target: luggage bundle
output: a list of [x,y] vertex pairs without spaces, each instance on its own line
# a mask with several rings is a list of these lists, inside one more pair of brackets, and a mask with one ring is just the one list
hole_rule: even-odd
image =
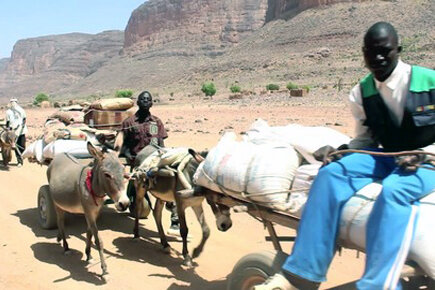
[[133,115],[136,111],[133,100],[129,98],[112,98],[110,99],[104,99],[98,100],[92,103],[85,113],[84,118],[84,122],[90,127],[98,129],[119,129],[123,120],[124,120],[128,117]]

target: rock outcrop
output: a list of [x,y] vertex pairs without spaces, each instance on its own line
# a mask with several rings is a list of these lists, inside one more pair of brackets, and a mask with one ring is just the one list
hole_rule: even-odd
[[341,2],[360,2],[365,0],[241,0],[237,1],[231,0],[206,0],[202,1],[192,0],[150,0],[139,7],[132,13],[125,31],[125,39],[124,48],[126,52],[142,52],[154,47],[172,45],[183,42],[186,50],[192,43],[195,47],[199,46],[203,52],[216,51],[232,44],[238,43],[253,31],[257,30],[268,22],[280,18],[288,18],[309,8]]
[[238,42],[246,35],[264,25],[267,6],[267,0],[243,0],[239,1],[227,0],[205,0],[201,1],[193,0],[150,0],[133,11],[125,31],[125,38],[124,49],[129,50],[142,50],[171,43],[184,43],[187,47],[192,44],[196,47],[201,47],[205,50],[213,50],[215,43],[218,49],[221,45],[225,45]]
[[61,74],[69,74],[79,77],[85,77],[94,72],[112,57],[118,54],[123,44],[123,38],[122,31],[107,31],[95,35],[80,33],[74,33],[61,35],[49,36],[20,40],[15,45],[10,60],[5,70],[6,73],[25,76],[26,75],[36,75],[45,72],[53,72]]

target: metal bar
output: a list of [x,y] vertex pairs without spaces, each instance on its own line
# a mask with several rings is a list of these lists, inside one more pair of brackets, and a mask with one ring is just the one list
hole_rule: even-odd
[[[278,241],[293,242],[295,241],[296,237],[294,236],[278,236]],[[265,237],[266,241],[272,241],[272,238],[269,236]]]
[[280,251],[282,251],[282,249],[279,241],[275,230],[273,225],[270,221],[264,220],[264,224],[265,224],[267,228],[275,250]]

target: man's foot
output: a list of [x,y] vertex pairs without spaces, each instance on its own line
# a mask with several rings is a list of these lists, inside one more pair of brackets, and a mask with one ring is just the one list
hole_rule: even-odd
[[[167,235],[173,237],[178,238],[176,239],[180,239],[183,237],[181,237],[179,225],[171,225],[171,226],[166,232]],[[191,241],[193,237],[189,234],[188,233],[187,240],[187,241]]]
[[280,273],[278,273],[274,275],[269,277],[263,284],[258,285],[254,287],[254,290],[297,290],[299,289],[295,287]]
[[19,163],[18,162],[17,167],[22,167],[23,165],[23,163]]

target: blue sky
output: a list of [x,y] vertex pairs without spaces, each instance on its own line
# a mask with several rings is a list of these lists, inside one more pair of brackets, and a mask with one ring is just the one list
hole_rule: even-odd
[[0,58],[9,57],[16,42],[21,39],[49,35],[76,32],[92,33],[93,34],[108,30],[124,30],[126,26],[132,11],[147,0],[2,0],[0,3]]

